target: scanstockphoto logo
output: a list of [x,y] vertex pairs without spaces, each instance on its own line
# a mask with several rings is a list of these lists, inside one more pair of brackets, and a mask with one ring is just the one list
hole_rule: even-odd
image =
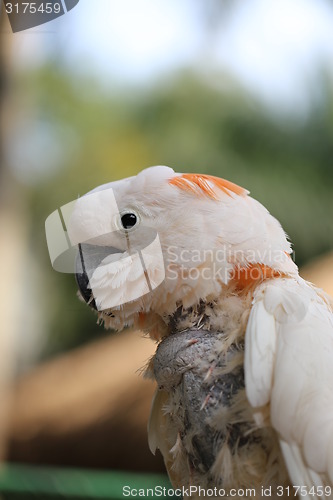
[[0,15],[8,15],[9,21],[13,32],[15,33],[45,24],[63,15],[73,9],[79,2],[79,0],[58,0],[46,1],[40,0],[27,2],[22,0],[3,0],[3,6],[0,1]]
[[150,292],[162,283],[165,278],[165,271],[163,255],[158,234],[155,230],[140,223],[140,217],[132,210],[119,211],[112,187],[88,194],[57,209],[46,220],[45,224],[47,244],[52,265],[56,271],[75,274],[83,299],[99,311],[114,308],[139,298]]

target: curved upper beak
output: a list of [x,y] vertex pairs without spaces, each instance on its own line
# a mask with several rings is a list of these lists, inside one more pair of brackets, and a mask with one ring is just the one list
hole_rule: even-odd
[[76,262],[76,269],[75,276],[78,287],[81,295],[85,302],[89,305],[94,309],[97,310],[96,303],[91,289],[89,285],[89,278],[86,269],[82,249],[82,244],[78,244],[79,250],[77,255]]
[[104,259],[111,254],[118,253],[121,251],[113,247],[98,246],[84,243],[86,244],[78,244],[78,250],[75,266],[75,273],[76,281],[78,285],[80,293],[85,302],[91,307],[96,310],[98,310],[94,296],[90,284],[90,279],[94,272],[100,265],[103,260]]

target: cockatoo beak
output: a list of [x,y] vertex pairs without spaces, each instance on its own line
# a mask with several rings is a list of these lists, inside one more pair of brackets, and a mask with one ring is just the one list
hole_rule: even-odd
[[82,243],[78,245],[78,251],[75,266],[75,275],[79,290],[80,293],[85,302],[93,309],[98,310],[91,285],[90,280],[96,270],[101,266],[103,266],[103,261],[111,255],[121,253],[119,249],[113,247],[93,245],[93,244]]
[[82,245],[79,245],[79,251],[77,255],[76,262],[76,271],[75,276],[76,280],[81,296],[87,304],[91,306],[93,309],[97,310],[96,302],[93,297],[92,292],[89,285],[89,278],[85,268],[85,265],[82,250]]

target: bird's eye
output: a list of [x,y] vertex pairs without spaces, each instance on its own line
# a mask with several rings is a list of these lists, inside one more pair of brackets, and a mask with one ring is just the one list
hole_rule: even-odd
[[136,225],[137,224],[138,218],[136,214],[131,212],[130,212],[123,214],[121,217],[121,223],[124,229],[130,229]]

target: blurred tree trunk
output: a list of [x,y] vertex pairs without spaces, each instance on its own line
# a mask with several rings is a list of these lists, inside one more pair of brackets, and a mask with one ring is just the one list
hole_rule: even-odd
[[20,205],[16,203],[19,196],[14,196],[17,192],[16,184],[11,177],[6,164],[5,146],[7,125],[9,116],[7,102],[10,85],[10,50],[12,35],[7,17],[2,10],[0,17],[0,229],[0,274],[3,285],[0,290],[0,430],[0,460],[4,460],[6,447],[8,414],[10,407],[10,389],[15,363],[14,348],[19,325],[18,314],[19,305],[18,298],[21,292],[20,284],[20,267],[18,263],[18,249],[22,250],[22,237],[20,229],[22,223]]
[[10,49],[12,37],[13,36],[10,30],[9,22],[1,1],[0,2],[0,204],[4,193],[5,162],[4,157],[4,141],[5,133],[4,135],[5,123],[5,112],[4,112],[6,96],[9,85],[9,71]]
[[[0,5],[0,223],[1,231],[3,231],[3,216],[4,206],[3,197],[5,186],[4,159],[4,150],[3,146],[4,136],[4,115],[3,110],[4,98],[6,90],[7,73],[6,56],[6,50],[8,46],[5,42],[6,35],[4,34],[5,26],[5,19]],[[2,324],[0,324],[0,347],[1,357],[0,361],[1,365],[0,372],[0,461],[4,456],[6,438],[6,427],[8,407],[8,387],[7,368],[2,365],[4,358],[7,357],[8,337],[7,332],[3,331]],[[1,306],[0,322],[2,319],[2,315],[4,306]],[[0,272],[2,271],[3,265],[0,261]],[[2,252],[0,249],[0,260],[2,257]],[[4,364],[8,366],[6,360]],[[1,245],[5,242],[1,241]],[[0,300],[4,297],[0,296]]]
[[[4,44],[0,42],[0,114],[2,117],[2,111],[3,97],[5,90],[6,72],[5,68],[4,55]],[[0,180],[1,184],[2,167],[3,161],[3,144],[2,140],[3,135],[2,132],[3,122],[1,119],[0,124]],[[5,16],[1,15],[2,9],[0,5],[0,37],[2,32],[4,21],[4,17]]]

